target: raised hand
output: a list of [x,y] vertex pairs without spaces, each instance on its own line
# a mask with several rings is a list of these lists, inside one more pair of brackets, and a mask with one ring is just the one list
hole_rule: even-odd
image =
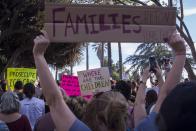
[[145,68],[142,75],[142,81],[146,83],[146,82],[150,76],[149,67],[147,68]]
[[156,72],[156,74],[155,72],[156,77],[162,77],[162,72],[159,66],[158,65],[156,69],[155,67]]
[[184,40],[181,36],[179,36],[181,35],[176,32],[174,32],[170,37],[169,41],[168,42],[168,43],[176,55],[185,55],[186,53],[185,41]]
[[44,54],[46,50],[49,45],[50,42],[48,36],[47,32],[43,31],[42,30],[43,35],[41,35],[37,36],[34,40],[34,43],[33,54],[37,56],[40,55],[44,55]]

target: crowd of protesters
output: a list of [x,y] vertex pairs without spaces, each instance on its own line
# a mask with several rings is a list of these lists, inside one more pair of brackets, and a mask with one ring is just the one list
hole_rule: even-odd
[[1,81],[0,100],[0,131],[55,131],[53,130],[62,131],[196,131],[196,96],[195,98],[196,91],[196,82],[187,80],[184,82],[180,82],[181,77],[186,57],[186,50],[184,40],[175,31],[169,38],[165,40],[171,47],[175,56],[171,67],[167,68],[168,72],[165,81],[161,72],[162,72],[158,65],[154,70],[155,81],[151,80],[152,88],[147,88],[146,85],[148,79],[150,79],[152,73],[148,66],[143,72],[138,80],[122,81],[112,81],[111,91],[95,93],[91,100],[87,100],[80,96],[76,97],[68,97],[64,91],[59,88],[58,84],[53,78],[50,72],[46,61],[44,57],[45,52],[50,43],[46,32],[43,32],[43,35],[37,36],[34,40],[34,46],[33,53],[36,67],[40,82],[36,87],[31,83],[24,84],[20,81],[16,82],[13,91],[9,90],[9,84],[6,92],[6,81]]

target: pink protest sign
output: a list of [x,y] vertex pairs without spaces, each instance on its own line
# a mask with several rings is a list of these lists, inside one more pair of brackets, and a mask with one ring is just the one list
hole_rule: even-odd
[[81,95],[80,90],[78,79],[78,77],[76,76],[63,75],[61,79],[61,83],[60,87],[63,88],[68,96],[79,96]]

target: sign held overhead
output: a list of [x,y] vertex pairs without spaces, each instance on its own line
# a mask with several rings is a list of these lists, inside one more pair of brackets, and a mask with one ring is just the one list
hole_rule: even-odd
[[163,39],[165,38],[175,30],[176,22],[176,8],[160,7],[143,7],[127,6],[105,5],[76,5],[54,4],[45,4],[45,28],[48,33],[50,38],[52,42],[85,42],[83,41],[92,42],[108,41],[113,42],[164,42]]
[[94,93],[103,92],[111,90],[111,84],[110,80],[109,69],[107,67],[103,67],[101,68],[94,69],[83,71],[81,71],[77,72],[80,86],[81,93],[83,96],[86,95],[92,95]]
[[68,96],[79,96],[81,95],[80,90],[78,79],[78,78],[77,76],[63,75],[61,79],[61,85],[60,83],[61,88],[63,88]]

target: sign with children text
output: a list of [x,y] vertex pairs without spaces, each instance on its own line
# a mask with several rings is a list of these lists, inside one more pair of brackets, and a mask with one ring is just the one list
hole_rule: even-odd
[[48,33],[51,42],[164,42],[164,38],[167,38],[171,33],[175,31],[176,27],[176,8],[172,7],[148,7],[144,6],[142,7],[118,5],[95,5],[87,4],[89,5],[73,4],[62,4],[46,3],[45,8],[45,29]]
[[23,68],[8,68],[7,71],[7,78],[8,84],[11,88],[13,91],[15,83],[18,81],[22,81],[23,83],[24,84],[29,83],[33,83],[34,85],[34,81],[35,83],[37,77],[36,70],[37,69]]
[[91,95],[92,93],[103,92],[111,90],[111,85],[109,71],[107,67],[102,67],[104,68],[93,69],[84,71],[76,72],[78,73],[78,77],[81,91],[82,96],[83,95]]
[[80,90],[78,79],[78,78],[77,76],[63,75],[61,79],[61,82],[60,87],[64,89],[64,90],[68,96],[79,96],[81,95]]

